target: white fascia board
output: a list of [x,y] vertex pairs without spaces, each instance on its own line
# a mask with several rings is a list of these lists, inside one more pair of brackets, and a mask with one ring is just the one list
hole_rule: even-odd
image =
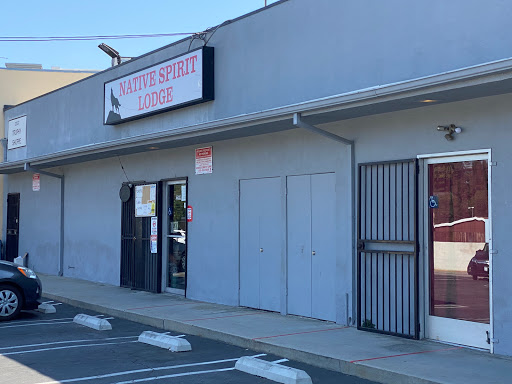
[[58,161],[80,156],[88,155],[126,148],[135,145],[149,145],[164,141],[175,140],[200,136],[204,134],[218,133],[239,128],[289,119],[291,125],[294,113],[301,113],[304,117],[344,109],[356,107],[425,94],[495,82],[512,78],[512,58],[501,60],[410,80],[367,88],[336,95],[267,110],[186,126],[171,129],[107,142],[82,146],[45,155],[13,162],[0,163],[0,171],[18,168],[26,163],[43,166],[46,161]]

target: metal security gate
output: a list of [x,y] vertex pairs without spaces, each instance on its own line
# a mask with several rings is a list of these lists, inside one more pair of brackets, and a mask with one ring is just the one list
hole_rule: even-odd
[[[158,241],[158,253],[151,253],[150,245],[151,223],[151,217],[135,217],[135,199],[134,192],[135,186],[133,186],[128,200],[122,202],[121,227],[121,262],[120,285],[123,287],[154,292],[161,292],[161,272],[162,268],[161,257],[161,240]],[[160,205],[161,198],[160,194],[161,188],[161,182],[157,186],[157,205]],[[161,226],[161,220],[159,220],[159,229]],[[156,212],[162,211],[157,208]]]
[[417,161],[413,159],[378,163],[359,164],[358,235],[358,329],[418,339],[419,335],[418,314],[418,234]]
[[12,262],[14,261],[14,258],[18,257],[19,245],[19,217],[20,197],[20,193],[15,193],[13,194],[9,193],[7,199],[7,217],[6,240],[6,260]]

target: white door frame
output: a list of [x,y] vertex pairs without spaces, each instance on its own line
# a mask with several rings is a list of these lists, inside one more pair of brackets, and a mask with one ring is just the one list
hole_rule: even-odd
[[[494,339],[493,299],[493,251],[492,211],[492,154],[491,149],[478,150],[433,154],[418,155],[418,159],[423,159],[422,171],[423,169],[423,225],[424,277],[424,311],[425,337],[429,338],[431,326],[439,327],[446,331],[441,334],[449,334],[455,332],[461,324],[471,331],[481,331],[488,327],[490,341]],[[470,322],[459,320],[442,318],[429,315],[430,309],[429,250],[429,213],[427,197],[428,195],[429,181],[428,164],[467,161],[471,160],[487,160],[488,164],[488,231],[489,255],[490,270],[489,277],[489,301],[490,321],[489,325]],[[490,353],[494,353],[494,346],[492,342],[488,346],[478,346],[484,349],[490,349]],[[458,343],[471,346],[472,344],[463,342],[463,337],[462,341]]]
[[[168,190],[169,186],[179,184],[185,184],[187,188],[187,205],[188,203],[188,184],[186,179],[175,179],[177,180],[164,181],[163,186],[164,190],[162,194],[163,196],[162,212],[159,214],[162,214],[162,235],[163,239],[162,244],[162,292],[172,293],[185,296],[185,290],[173,288],[168,287],[168,268],[169,250],[168,225],[167,212],[169,201]],[[186,240],[188,242],[188,235]],[[187,256],[188,259],[188,253]]]

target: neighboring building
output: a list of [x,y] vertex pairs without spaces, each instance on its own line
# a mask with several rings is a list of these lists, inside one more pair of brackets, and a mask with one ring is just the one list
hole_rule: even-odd
[[[0,68],[0,108],[4,111],[10,106],[16,105],[74,82],[89,76],[98,71],[65,70],[57,69],[47,70],[43,70],[41,65],[37,64],[21,64],[7,63],[5,68]],[[0,121],[0,138],[6,138],[3,117]],[[0,175],[0,196],[3,196],[3,181],[4,177]],[[0,148],[0,159],[4,159],[4,149],[2,145]],[[0,221],[0,233],[4,233],[3,226],[3,221]],[[0,207],[0,214],[3,218],[3,203]]]
[[208,32],[207,41],[186,39],[109,69],[57,91],[7,110],[4,117],[15,135],[0,172],[9,175],[4,197],[9,200],[4,220],[19,224],[19,236],[5,235],[24,252],[30,252],[29,265],[37,271],[156,292],[175,292],[193,299],[317,318],[410,338],[426,338],[481,348],[512,356],[512,285],[508,284],[512,261],[506,246],[509,234],[511,170],[512,34],[508,33],[512,2],[440,1],[415,2],[394,0],[385,2],[284,0]]

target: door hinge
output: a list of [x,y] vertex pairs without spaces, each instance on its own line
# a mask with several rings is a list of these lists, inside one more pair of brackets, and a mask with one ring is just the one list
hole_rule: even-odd
[[488,251],[490,252],[488,253],[493,254],[498,254],[498,250],[493,249]]
[[497,166],[497,162],[492,161],[488,163],[490,164],[488,165],[493,166]]

